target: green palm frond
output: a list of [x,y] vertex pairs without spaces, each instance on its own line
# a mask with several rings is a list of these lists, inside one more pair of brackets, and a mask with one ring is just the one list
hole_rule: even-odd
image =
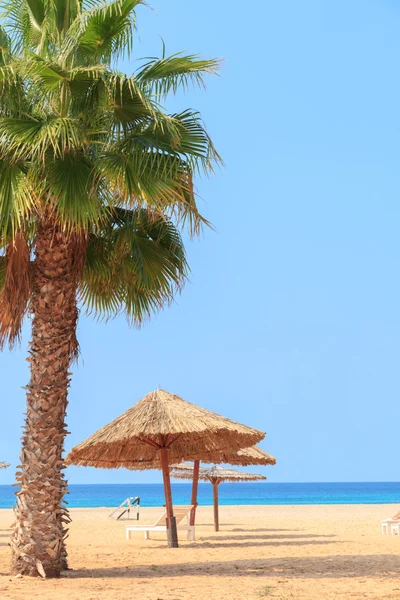
[[20,114],[24,107],[24,93],[20,82],[12,66],[8,65],[0,66],[0,117],[5,116],[16,116]]
[[2,27],[0,27],[0,116],[17,116],[22,110],[26,109],[25,102],[25,94],[21,78],[19,78],[16,70],[17,64],[13,59],[11,41],[9,37]]
[[151,118],[155,118],[157,113],[157,108],[152,100],[148,95],[144,94],[142,89],[136,83],[135,79],[116,73],[111,72],[105,74],[103,81],[107,94],[108,108],[112,117],[112,124],[114,132],[118,133],[124,130],[128,130],[140,123],[145,122]]
[[197,85],[204,88],[204,79],[205,75],[216,74],[220,65],[220,61],[214,59],[208,60],[201,59],[198,55],[183,55],[181,52],[168,57],[154,58],[147,61],[136,73],[136,77],[140,84],[157,96],[165,96],[171,91],[176,94],[179,89],[186,89],[191,85]]
[[97,66],[72,68],[68,74],[68,84],[72,99],[79,99],[81,100],[89,94],[94,86],[101,79],[105,72],[105,68],[102,64]]
[[50,62],[33,53],[29,53],[27,58],[22,65],[23,73],[35,84],[36,103],[42,106],[48,112],[62,116],[67,116],[73,109],[75,105],[70,103],[78,101],[83,102],[93,86],[101,76],[104,76],[105,71],[105,67],[100,65],[91,67],[77,67],[69,69],[65,68],[54,62]]
[[69,73],[64,70],[61,66],[56,63],[50,63],[37,54],[30,52],[23,65],[23,68],[26,75],[42,87],[44,93],[52,92],[59,87],[60,83],[64,81],[68,78]]
[[0,27],[0,66],[3,67],[9,63],[11,58],[11,41],[9,37],[2,27]]
[[[133,134],[133,142],[139,142],[152,151],[156,150],[183,158],[191,167],[192,171],[207,172],[212,171],[215,164],[223,164],[222,160],[215,148],[204,126],[199,113],[191,110],[187,110],[181,113],[174,114],[163,120],[154,122],[137,135]],[[126,144],[132,143],[130,137],[126,135]]]
[[49,196],[56,209],[59,218],[71,228],[83,228],[87,230],[92,223],[96,223],[100,218],[102,209],[101,200],[94,188],[93,181],[93,166],[83,152],[73,152],[47,163],[46,170]]
[[9,153],[14,153],[15,161],[25,157],[43,159],[49,152],[55,157],[65,156],[69,151],[83,148],[87,141],[85,132],[79,119],[52,116],[45,120],[0,118],[0,147]]
[[46,14],[46,5],[49,3],[45,0],[25,0],[23,4],[25,4],[30,18],[32,23],[32,26],[38,30],[42,28],[45,20]]
[[49,18],[51,0],[4,0],[3,5],[3,14],[7,17],[8,28],[15,50],[18,54],[24,50],[35,50],[39,52],[46,51],[51,41],[52,36],[51,31],[51,25]]
[[53,0],[52,5],[53,3],[54,16],[56,27],[60,36],[63,40],[65,34],[68,30],[77,17],[79,16],[82,4],[81,0]]
[[175,291],[180,288],[187,276],[188,270],[184,248],[179,232],[170,221],[147,210],[136,210],[116,209],[108,213],[108,219],[104,220],[102,232],[90,237],[85,268],[81,288],[81,295],[88,311],[107,318],[124,311],[135,325],[140,325],[155,310],[162,308],[166,301],[171,301]]
[[28,8],[26,4],[22,2],[16,2],[13,0],[5,0],[2,4],[2,16],[6,21],[7,29],[9,34],[16,54],[19,53],[30,44],[32,34],[31,33],[31,22],[29,17]]
[[0,161],[0,247],[5,245],[8,241],[14,237],[15,232],[21,228],[23,223],[31,211],[35,203],[35,196],[32,192],[23,165],[13,163],[8,160],[4,159]]
[[87,10],[82,11],[70,28],[61,49],[60,58],[64,61],[74,54],[81,64],[110,63],[111,59],[116,60],[123,54],[129,55],[133,44],[133,35],[135,24],[135,10],[138,5],[143,4],[143,0],[114,0],[110,2],[93,2]]
[[176,203],[180,204],[186,201],[184,191],[189,191],[189,180],[187,166],[178,157],[160,153],[150,152],[145,148],[138,146],[130,147],[123,144],[116,144],[99,157],[96,164],[98,172],[109,181],[120,194],[131,206],[140,205],[146,205],[154,209]]

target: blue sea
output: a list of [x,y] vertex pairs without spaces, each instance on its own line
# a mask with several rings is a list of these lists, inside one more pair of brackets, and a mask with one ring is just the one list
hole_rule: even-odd
[[[219,501],[221,505],[294,505],[317,504],[385,504],[393,503],[400,504],[400,483],[393,482],[379,483],[225,483],[219,485]],[[129,496],[140,496],[142,506],[162,506],[164,503],[163,484],[133,484],[106,484],[70,485],[69,494],[66,498],[70,507],[116,507]],[[189,504],[191,491],[191,483],[172,483],[173,500],[175,504]],[[15,487],[2,485],[0,489],[0,508],[10,508],[14,501]],[[199,483],[198,501],[200,505],[212,505],[212,486],[207,483]]]

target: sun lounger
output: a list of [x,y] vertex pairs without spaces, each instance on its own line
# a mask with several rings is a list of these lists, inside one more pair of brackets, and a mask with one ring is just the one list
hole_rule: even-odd
[[115,509],[111,512],[109,516],[116,519],[116,520],[120,520],[131,519],[130,513],[136,511],[136,520],[139,520],[140,497],[129,497],[121,503],[120,506]]
[[400,524],[400,520],[398,519],[389,518],[381,521],[382,530],[382,534],[390,535],[388,534],[391,533],[391,535],[395,535],[395,534],[399,535]]
[[[176,519],[177,529],[187,531],[188,540],[195,541],[195,526],[190,525],[190,514],[193,506],[174,506],[174,516]],[[145,526],[147,525],[130,525],[126,527],[126,539],[130,539],[130,533],[134,531],[144,531],[144,539],[150,539],[150,531],[167,531],[166,522],[167,514],[165,510],[153,525]],[[186,522],[183,521],[186,517]]]

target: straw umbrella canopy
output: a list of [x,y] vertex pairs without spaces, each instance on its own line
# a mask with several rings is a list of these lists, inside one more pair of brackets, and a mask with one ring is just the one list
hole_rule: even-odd
[[[255,445],[251,447],[235,451],[227,449],[220,453],[214,453],[210,455],[202,456],[202,462],[207,463],[223,463],[242,466],[255,465],[276,465],[276,458]],[[194,507],[191,514],[190,521],[191,526],[195,524],[195,517],[197,502],[197,496],[200,462],[201,461],[195,459],[193,470],[193,478],[191,503]]]
[[251,447],[235,451],[225,450],[217,456],[215,454],[211,457],[203,457],[201,462],[208,463],[216,463],[221,464],[221,463],[233,465],[247,466],[252,465],[276,465],[276,458],[266,452],[257,446],[253,446]]
[[163,390],[156,390],[148,394],[141,400],[116,419],[96,432],[86,440],[72,449],[66,460],[66,464],[71,464],[107,468],[155,468],[158,463],[162,469],[166,504],[168,539],[170,546],[177,547],[177,537],[176,524],[173,514],[172,496],[170,482],[169,465],[191,457],[199,458],[203,455],[209,455],[222,452],[226,447],[235,450],[247,447],[258,442],[265,436],[264,432],[245,426],[199,407]]
[[[215,531],[219,531],[219,517],[218,494],[218,488],[219,484],[225,481],[235,482],[248,481],[253,481],[266,480],[266,477],[262,475],[244,472],[231,469],[222,468],[217,466],[201,468],[200,467],[198,477],[201,480],[212,482],[213,490],[214,518],[214,525]],[[173,478],[184,479],[192,479],[194,467],[193,465],[182,464],[180,465],[173,466],[171,474]]]

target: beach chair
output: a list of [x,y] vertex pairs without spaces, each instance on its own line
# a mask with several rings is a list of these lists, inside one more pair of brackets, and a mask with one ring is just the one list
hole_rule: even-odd
[[[195,541],[195,526],[190,525],[190,513],[194,506],[174,506],[174,516],[176,519],[177,529],[187,531],[187,539],[191,541]],[[167,531],[166,523],[167,513],[165,510],[153,525],[145,526],[147,525],[130,525],[126,527],[126,539],[130,539],[131,532],[138,531],[144,531],[144,539],[150,539],[150,531]],[[185,518],[187,522],[184,522]]]
[[109,517],[113,518],[117,520],[131,520],[131,510],[136,513],[136,520],[139,520],[140,501],[140,497],[129,497],[120,504],[120,505],[109,514]]
[[390,535],[389,534],[393,535],[399,535],[400,531],[400,520],[398,519],[389,518],[381,521],[382,530],[382,534]]

